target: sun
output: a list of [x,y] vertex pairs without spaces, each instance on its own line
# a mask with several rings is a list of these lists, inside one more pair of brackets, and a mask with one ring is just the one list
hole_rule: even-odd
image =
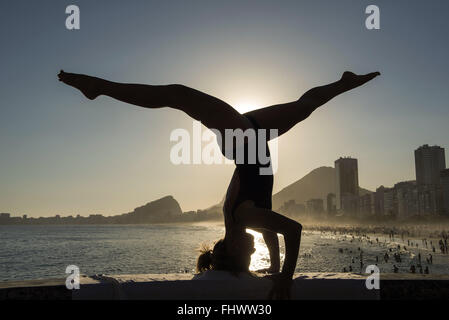
[[235,104],[235,109],[242,114],[259,108],[257,104],[257,103],[249,101],[243,101]]

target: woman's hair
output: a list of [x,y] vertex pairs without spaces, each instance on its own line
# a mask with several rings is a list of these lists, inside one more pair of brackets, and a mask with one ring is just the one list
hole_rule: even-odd
[[221,258],[226,256],[226,252],[225,243],[223,239],[219,239],[215,244],[213,248],[206,244],[202,244],[200,250],[200,255],[197,261],[197,272],[203,272],[209,270],[217,270],[224,263],[220,262]]
[[200,251],[200,255],[197,261],[197,272],[201,273],[208,270],[218,270],[229,271],[236,274],[240,272],[247,272],[249,270],[243,270],[239,265],[232,257],[227,254],[224,238],[217,241],[212,249],[208,246],[203,244],[199,251]]
[[199,249],[200,253],[200,254],[197,260],[197,264],[196,271],[200,273],[208,270],[212,269],[212,259],[213,251],[206,245],[201,245],[203,246]]

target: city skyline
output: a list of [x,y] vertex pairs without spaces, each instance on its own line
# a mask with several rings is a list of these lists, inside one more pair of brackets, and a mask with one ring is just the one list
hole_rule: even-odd
[[[336,202],[336,212],[358,216],[392,216],[402,219],[418,215],[440,215],[449,216],[449,184],[445,158],[445,149],[437,145],[431,146],[425,144],[414,150],[415,166],[415,180],[402,180],[395,182],[393,187],[386,187],[382,184],[372,193],[359,196],[358,173],[358,164],[357,159],[345,157],[335,161],[337,187]],[[332,214],[332,209],[327,211]]]
[[[323,198],[311,198],[302,203],[297,203],[292,199],[285,202],[281,208],[286,213],[301,218],[298,214],[306,214],[310,217],[319,217],[326,213],[329,219],[339,215],[364,219],[372,217],[382,218],[389,217],[401,220],[417,216],[444,216],[449,217],[449,170],[446,166],[445,155],[445,148],[436,145],[430,146],[426,144],[414,149],[415,169],[415,180],[398,180],[390,187],[383,184],[372,191],[360,193],[360,187],[358,181],[358,159],[346,156],[338,158],[334,163],[335,169],[335,193],[329,193]],[[326,201],[326,210],[323,209]]]
[[[445,149],[436,145],[430,146],[426,144],[414,149],[415,163],[415,180],[398,180],[390,187],[383,184],[365,194],[359,196],[358,169],[358,159],[347,156],[340,156],[334,163],[336,178],[336,194],[330,192],[326,198],[312,198],[302,203],[296,203],[292,199],[285,202],[281,208],[274,208],[275,210],[283,208],[289,210],[296,206],[300,206],[302,211],[317,214],[327,213],[331,215],[340,214],[347,214],[360,217],[372,215],[384,216],[394,214],[401,219],[405,216],[424,214],[442,215],[449,215],[449,170],[446,166],[444,155]],[[423,157],[432,164],[438,166],[438,181],[423,181],[419,182],[418,177],[433,174],[435,170],[432,166],[423,166],[419,161],[419,157]],[[46,217],[66,218],[71,217],[90,217],[94,220],[98,217],[117,217],[118,215],[129,214],[130,210],[125,213],[117,212],[111,215],[102,215],[97,213],[86,215],[75,214],[65,215],[41,216]],[[406,203],[414,200],[414,204],[407,203],[403,205],[396,203],[395,212],[387,212],[385,208],[393,208],[393,201],[393,197],[406,197],[409,192],[415,193],[414,199],[405,199]],[[216,207],[221,204],[215,204],[206,208],[199,208],[195,210],[182,211],[188,214],[211,211],[216,219]],[[25,213],[13,215],[9,212],[0,213],[5,219],[6,215],[13,217],[27,219],[29,215]],[[433,190],[429,191],[428,187],[434,187],[440,185],[441,199],[437,200],[437,194],[430,194]],[[419,193],[424,190],[433,199],[418,199]],[[173,197],[169,195],[158,199],[150,199],[147,205],[153,202]],[[443,155],[442,161],[433,159],[441,156],[441,151]],[[438,152],[427,152],[427,150],[437,150]],[[329,205],[334,206],[329,211]],[[376,199],[380,195],[382,200]],[[427,171],[426,174],[419,171]],[[326,201],[326,209],[323,208]]]
[[2,57],[6,63],[0,75],[2,94],[0,106],[0,212],[45,216],[100,213],[107,216],[126,211],[171,193],[182,205],[183,212],[208,207],[222,200],[232,175],[233,165],[173,165],[170,161],[170,134],[174,129],[192,127],[191,118],[172,110],[144,110],[127,106],[103,97],[94,102],[86,101],[80,94],[62,86],[56,76],[60,69],[99,76],[115,81],[157,84],[182,83],[221,98],[241,112],[297,99],[310,88],[337,80],[345,70],[363,73],[380,70],[382,76],[359,90],[342,95],[316,111],[305,121],[279,139],[279,166],[275,177],[274,194],[318,167],[332,164],[339,155],[349,155],[360,160],[359,184],[372,191],[381,184],[393,186],[396,181],[413,179],[416,170],[409,152],[418,145],[435,144],[447,147],[447,126],[449,93],[446,88],[449,50],[448,42],[443,40],[449,32],[449,25],[444,23],[449,2],[436,0],[428,7],[408,1],[377,1],[381,14],[381,30],[366,30],[364,22],[369,1],[287,1],[280,3],[269,1],[184,2],[136,1],[124,8],[122,1],[77,1],[81,14],[81,30],[66,30],[66,3],[18,1],[0,3],[0,10],[5,13],[1,19]]

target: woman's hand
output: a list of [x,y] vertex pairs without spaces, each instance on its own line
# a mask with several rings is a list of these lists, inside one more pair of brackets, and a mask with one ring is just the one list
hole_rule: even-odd
[[291,297],[291,289],[293,282],[292,278],[290,277],[286,277],[284,274],[280,273],[276,273],[278,274],[269,275],[263,278],[267,278],[273,281],[273,286],[268,295],[268,299],[271,300],[289,300]]

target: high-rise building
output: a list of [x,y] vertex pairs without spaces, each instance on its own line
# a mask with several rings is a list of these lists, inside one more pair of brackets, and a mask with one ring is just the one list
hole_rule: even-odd
[[288,217],[293,218],[295,219],[301,217],[299,216],[305,213],[305,208],[304,204],[297,204],[295,200],[291,200],[284,202],[284,204],[277,210]]
[[341,158],[335,161],[336,183],[336,207],[337,211],[352,214],[356,214],[358,205],[359,188],[358,177],[358,164],[357,159],[346,157],[345,158]]
[[334,193],[329,193],[327,196],[327,213],[330,215],[334,215],[336,212],[336,197]]
[[443,203],[443,210],[444,214],[449,215],[449,169],[444,169],[446,170],[442,170],[440,174]]
[[395,184],[394,188],[396,192],[397,202],[397,216],[400,220],[418,214],[419,210],[418,209],[418,189],[415,181],[406,181],[400,182]]
[[307,211],[309,215],[316,216],[323,213],[324,211],[324,204],[323,199],[311,199],[307,201]]
[[393,188],[385,188],[384,193],[384,206],[383,210],[385,215],[390,216],[397,216],[397,203],[397,194],[395,189]]
[[434,185],[418,185],[418,213],[421,215],[430,215],[437,214],[441,208],[441,202],[439,202],[440,198],[440,192],[441,190]]
[[404,219],[419,213],[419,196],[416,181],[403,181],[395,184],[393,188],[387,188],[383,186],[377,187],[374,197],[374,211],[377,216],[393,216],[399,219]]
[[446,168],[445,159],[445,153],[444,148],[437,146],[430,146],[426,144],[422,146],[415,150],[415,163],[416,179],[418,186],[427,185],[439,185],[440,176],[440,172]]
[[374,196],[374,213],[379,216],[397,216],[398,207],[397,194],[395,188],[389,188],[382,186],[378,187]]
[[11,217],[10,213],[0,213],[0,224],[6,223],[10,222]]
[[375,193],[368,193],[361,196],[360,195],[359,200],[358,213],[359,217],[363,217],[370,216],[374,213]]
[[440,175],[441,171],[445,169],[446,166],[445,161],[445,152],[443,147],[424,145],[415,150],[415,161],[416,179],[418,191],[418,208],[419,214],[438,214],[443,212],[443,198],[441,186]]
[[381,186],[376,189],[374,203],[374,211],[375,215],[379,216],[383,216],[385,214],[384,210],[384,206],[385,190],[388,189],[383,186]]

